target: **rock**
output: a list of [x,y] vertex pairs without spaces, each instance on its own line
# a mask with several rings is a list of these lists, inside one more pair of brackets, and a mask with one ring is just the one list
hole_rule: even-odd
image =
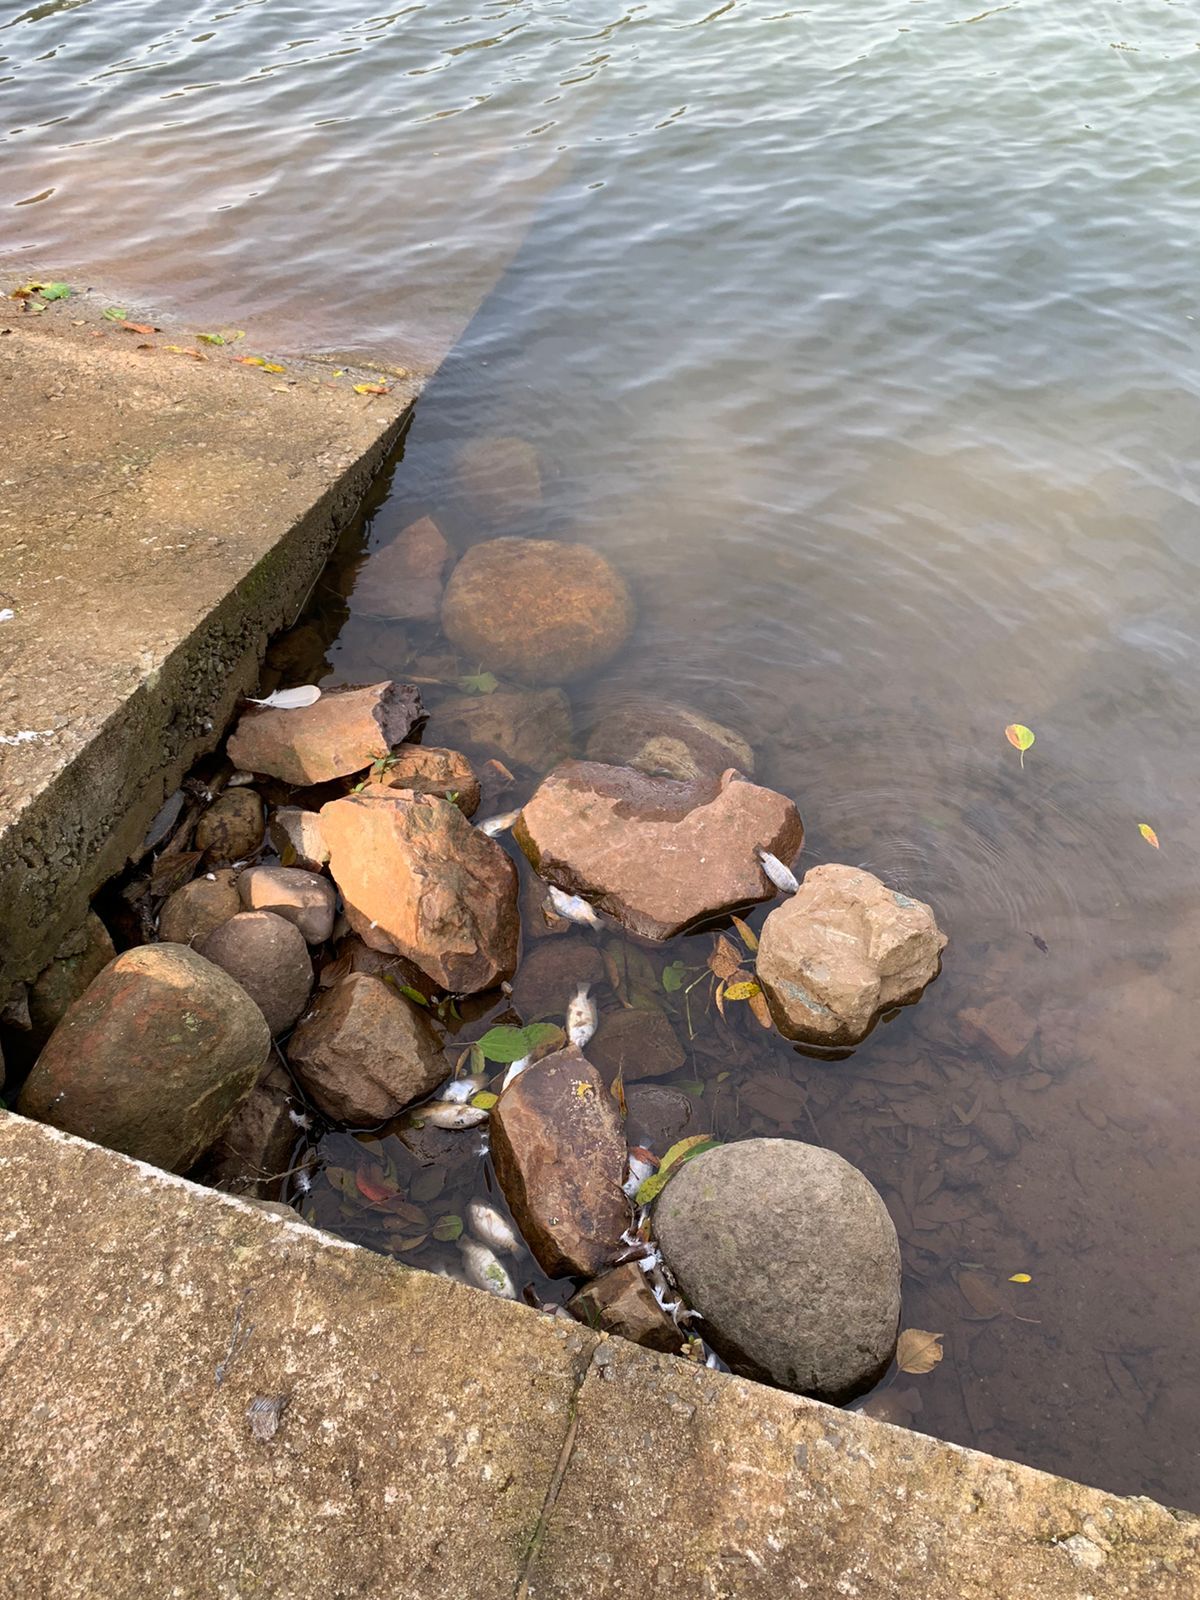
[[397,620],[432,622],[439,618],[445,568],[453,553],[433,518],[423,517],[400,532],[390,543],[370,554],[357,576],[351,597],[354,613],[362,615]]
[[478,808],[480,797],[480,784],[467,758],[456,750],[420,745],[406,745],[401,747],[379,780],[368,784],[368,789],[387,788],[431,795],[447,799],[454,795],[453,803],[469,818]]
[[109,963],[62,1019],[32,1070],[18,1102],[19,1112],[170,1171],[186,1171],[220,1134],[260,1076],[271,1048],[268,1027],[253,1000],[223,971],[186,946],[155,943],[124,952]]
[[1000,1110],[980,1111],[973,1125],[981,1141],[991,1154],[998,1159],[1009,1159],[1019,1152],[1021,1145],[1020,1135],[1015,1119],[1007,1112]]
[[588,1046],[588,1055],[608,1085],[621,1073],[625,1082],[668,1075],[685,1065],[686,1055],[667,1017],[659,1010],[637,1008],[606,1013],[600,1019],[598,1030]]
[[423,711],[417,688],[387,681],[364,687],[344,687],[327,691],[313,705],[293,710],[258,708],[245,711],[227,742],[228,759],[244,770],[267,774],[295,786],[317,784],[359,772],[389,754],[422,721]]
[[498,752],[507,762],[542,773],[569,754],[572,737],[571,711],[567,698],[561,689],[500,691],[487,695],[453,695],[440,702],[432,715],[430,733],[445,742],[462,743],[490,756]]
[[207,936],[200,948],[201,954],[229,974],[254,1000],[266,1018],[272,1036],[277,1036],[291,1027],[305,1007],[313,982],[312,966],[304,936],[293,923],[270,911],[239,912]]
[[301,1132],[289,1117],[289,1108],[295,1104],[291,1079],[278,1062],[272,1062],[201,1162],[195,1178],[207,1186],[242,1195],[271,1197],[278,1194],[281,1175],[288,1170]]
[[771,911],[762,927],[756,970],[777,1028],[788,1038],[821,1046],[851,1046],[867,1035],[880,1011],[915,1000],[939,971],[941,951],[947,943],[928,905],[894,891],[860,868],[831,864],[812,868],[804,877],[799,892]]
[[236,875],[229,869],[220,869],[193,880],[171,894],[163,904],[159,916],[159,935],[162,941],[197,947],[214,930],[241,910],[241,901],[236,885]]
[[361,793],[330,802],[321,811],[323,831],[331,849],[331,870],[343,897],[350,926],[370,947],[408,957],[444,989],[458,993],[476,993],[514,975],[520,936],[516,867],[503,848],[471,826],[456,806],[432,797],[407,801],[392,793]]
[[387,1121],[412,1102],[426,1096],[447,1077],[447,1066],[427,1018],[385,980],[359,973],[341,979],[318,996],[315,1005],[295,1029],[288,1047],[289,1060],[309,1095],[324,1113],[335,1122],[365,1125]]
[[963,1037],[969,1044],[982,1046],[1007,1060],[1014,1060],[1022,1054],[1031,1042],[1037,1027],[1035,1019],[1012,996],[1000,996],[977,1008],[965,1009],[959,1013],[958,1023]]
[[194,848],[206,853],[207,860],[214,864],[235,862],[256,855],[263,841],[265,821],[263,803],[256,791],[246,786],[225,790],[198,820],[194,836]]
[[603,959],[597,947],[579,936],[572,935],[539,943],[523,959],[513,984],[512,1003],[524,1022],[547,1018],[562,1021],[571,998],[581,983],[597,985],[606,979]]
[[708,1132],[708,1128],[701,1116],[702,1103],[680,1090],[656,1084],[637,1083],[626,1087],[626,1111],[625,1131],[628,1145],[644,1147],[661,1157],[677,1140]]
[[555,541],[503,538],[471,547],[451,573],[442,603],[442,624],[445,634],[463,655],[503,677],[531,684],[556,684],[594,671],[615,654],[631,633],[635,609],[625,581],[603,557],[586,546]]
[[238,890],[242,902],[248,910],[273,912],[296,926],[309,944],[321,944],[331,936],[336,912],[336,893],[332,882],[318,874],[295,868],[260,866],[244,872],[238,880]]
[[298,807],[279,807],[272,814],[269,827],[269,837],[284,866],[295,866],[305,870],[318,871],[328,863],[329,851],[322,834],[319,813]]
[[89,911],[83,923],[63,945],[29,988],[28,999],[31,1029],[34,1041],[39,1045],[47,1039],[69,1008],[85,991],[116,953],[107,929],[96,914]]
[[626,1263],[601,1274],[568,1301],[568,1309],[577,1319],[593,1329],[599,1329],[660,1352],[678,1354],[684,1341],[680,1331],[659,1305],[640,1267],[635,1263]]
[[575,1047],[569,1047],[527,1067],[502,1094],[491,1116],[492,1157],[500,1185],[518,1226],[540,1266],[548,1276],[593,1276],[607,1265],[620,1246],[620,1236],[629,1224],[629,1208],[621,1189],[625,1173],[626,1149],[619,1112],[596,1070]]
[[468,442],[458,452],[456,462],[458,489],[472,518],[501,525],[518,520],[537,508],[541,502],[541,475],[536,449],[525,440],[511,436],[498,436]]
[[351,932],[337,942],[335,959],[323,965],[319,977],[319,985],[323,990],[342,978],[357,972],[386,979],[397,989],[411,988],[432,1000],[438,993],[438,986],[414,963],[398,955],[373,949]]
[[581,894],[635,933],[662,941],[698,922],[774,895],[754,851],[760,846],[790,863],[801,848],[804,828],[794,805],[788,798],[739,778],[734,772],[686,783],[645,775],[630,768],[567,761],[548,776],[525,806],[513,834],[540,877],[569,892]]
[[717,777],[731,767],[752,778],[756,759],[749,744],[737,733],[691,709],[650,699],[638,698],[605,712],[594,726],[587,744],[587,760],[603,764],[630,766],[652,775],[687,781],[702,777]]
[[711,1149],[680,1168],[663,1189],[654,1210],[654,1228],[666,1265],[690,1306],[702,1314],[704,1337],[736,1373],[840,1405],[869,1389],[887,1369],[896,1345],[900,1308],[900,1256],[896,1231],[880,1196],[861,1173],[833,1151],[786,1139],[752,1139]]

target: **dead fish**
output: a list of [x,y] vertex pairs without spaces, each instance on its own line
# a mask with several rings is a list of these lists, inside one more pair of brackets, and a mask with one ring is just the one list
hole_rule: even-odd
[[517,1299],[517,1291],[512,1279],[493,1251],[479,1240],[464,1234],[457,1241],[468,1282],[500,1297],[513,1300]]
[[456,1131],[476,1127],[487,1119],[488,1114],[486,1110],[461,1102],[441,1100],[416,1108],[413,1114],[417,1120],[440,1129]]
[[521,814],[521,808],[513,810],[490,817],[477,824],[478,830],[489,838],[494,838],[512,827]]
[[631,1200],[635,1197],[640,1184],[656,1170],[656,1164],[644,1159],[644,1154],[635,1149],[630,1149],[628,1159],[628,1176],[623,1185],[624,1192]]
[[798,880],[789,868],[775,856],[761,847],[756,847],[756,854],[763,871],[775,888],[784,893],[795,894],[799,888]]
[[317,685],[308,685],[282,690],[278,690],[264,698],[247,697],[250,703],[266,708],[281,709],[299,709],[315,704],[321,697],[322,691]]
[[253,785],[255,781],[255,774],[236,769],[228,778],[226,787],[230,788]]
[[595,1034],[598,1021],[597,1005],[590,997],[590,986],[581,983],[569,1005],[566,1018],[566,1030],[571,1044],[582,1050]]
[[438,1092],[438,1098],[441,1103],[459,1103],[468,1102],[485,1087],[486,1079],[481,1075],[453,1078],[442,1085]]
[[515,1230],[496,1208],[481,1200],[472,1200],[466,1208],[466,1222],[471,1233],[483,1244],[498,1252],[513,1254],[520,1252],[521,1242]]
[[602,926],[601,919],[589,903],[580,896],[567,894],[555,886],[548,886],[548,900],[556,915],[570,922],[598,928]]
[[533,1056],[529,1054],[518,1059],[510,1064],[502,1082],[501,1092],[508,1088],[513,1081],[532,1064]]

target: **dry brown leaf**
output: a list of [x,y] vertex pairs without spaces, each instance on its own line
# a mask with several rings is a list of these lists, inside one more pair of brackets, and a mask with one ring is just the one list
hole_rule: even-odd
[[761,990],[749,1000],[749,1006],[758,1023],[765,1029],[770,1029],[772,1025],[772,1020],[765,994]]
[[715,946],[708,959],[709,968],[719,980],[728,980],[738,970],[741,964],[740,955],[730,941],[723,935],[718,935]]
[[723,982],[718,981],[715,986],[714,991],[714,996],[717,1008],[723,1020],[725,1016],[724,1003],[724,990],[725,986]]
[[757,951],[759,942],[758,937],[747,923],[737,916],[732,916],[731,920],[739,935],[749,951],[753,953]]
[[1008,1308],[996,1288],[985,1275],[969,1270],[962,1270],[957,1275],[957,1285],[976,1317],[987,1320],[1003,1314]]
[[919,1375],[927,1373],[942,1360],[944,1352],[942,1348],[943,1334],[917,1329],[905,1329],[899,1335],[896,1357],[898,1368],[908,1374]]

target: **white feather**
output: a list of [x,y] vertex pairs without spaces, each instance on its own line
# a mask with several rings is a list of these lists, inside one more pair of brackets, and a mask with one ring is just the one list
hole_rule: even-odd
[[321,698],[322,690],[313,684],[282,690],[278,690],[264,698],[260,699],[249,697],[250,703],[273,709],[300,709],[311,705]]

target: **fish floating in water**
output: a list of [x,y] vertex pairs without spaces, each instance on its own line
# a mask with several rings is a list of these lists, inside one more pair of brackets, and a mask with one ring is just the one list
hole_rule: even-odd
[[533,1058],[532,1054],[528,1054],[511,1063],[502,1081],[501,1092],[507,1089],[514,1080],[532,1064]]
[[300,709],[314,704],[321,698],[322,690],[315,684],[282,690],[278,690],[262,699],[248,697],[249,703],[265,708],[282,709]]
[[638,1189],[643,1181],[652,1175],[658,1164],[647,1158],[650,1154],[639,1146],[629,1149],[628,1160],[628,1175],[622,1187],[625,1194],[631,1199],[635,1198]]
[[582,1050],[595,1034],[598,1021],[597,1005],[590,997],[590,986],[581,983],[569,1005],[566,1018],[566,1031],[571,1044]]
[[463,1103],[469,1101],[485,1087],[486,1079],[480,1075],[451,1079],[442,1085],[438,1092],[439,1103]]
[[415,1108],[414,1117],[423,1123],[445,1130],[458,1131],[475,1127],[487,1120],[488,1112],[481,1108],[457,1101],[440,1100]]
[[482,821],[476,825],[479,831],[489,838],[495,838],[500,834],[510,829],[521,815],[521,808],[513,810],[493,816]]
[[521,1242],[515,1230],[496,1208],[481,1200],[472,1200],[466,1208],[466,1220],[469,1231],[483,1244],[498,1252],[516,1254],[521,1250]]
[[549,886],[548,891],[549,904],[556,915],[570,922],[597,928],[603,926],[600,917],[588,902],[580,896],[567,894],[555,886]]
[[513,1300],[517,1299],[517,1291],[512,1279],[492,1249],[475,1238],[465,1234],[458,1239],[458,1248],[462,1256],[465,1273],[468,1282],[499,1297]]
[[775,888],[784,893],[793,894],[799,890],[799,882],[791,870],[775,856],[761,847],[757,847],[755,852],[763,871]]

